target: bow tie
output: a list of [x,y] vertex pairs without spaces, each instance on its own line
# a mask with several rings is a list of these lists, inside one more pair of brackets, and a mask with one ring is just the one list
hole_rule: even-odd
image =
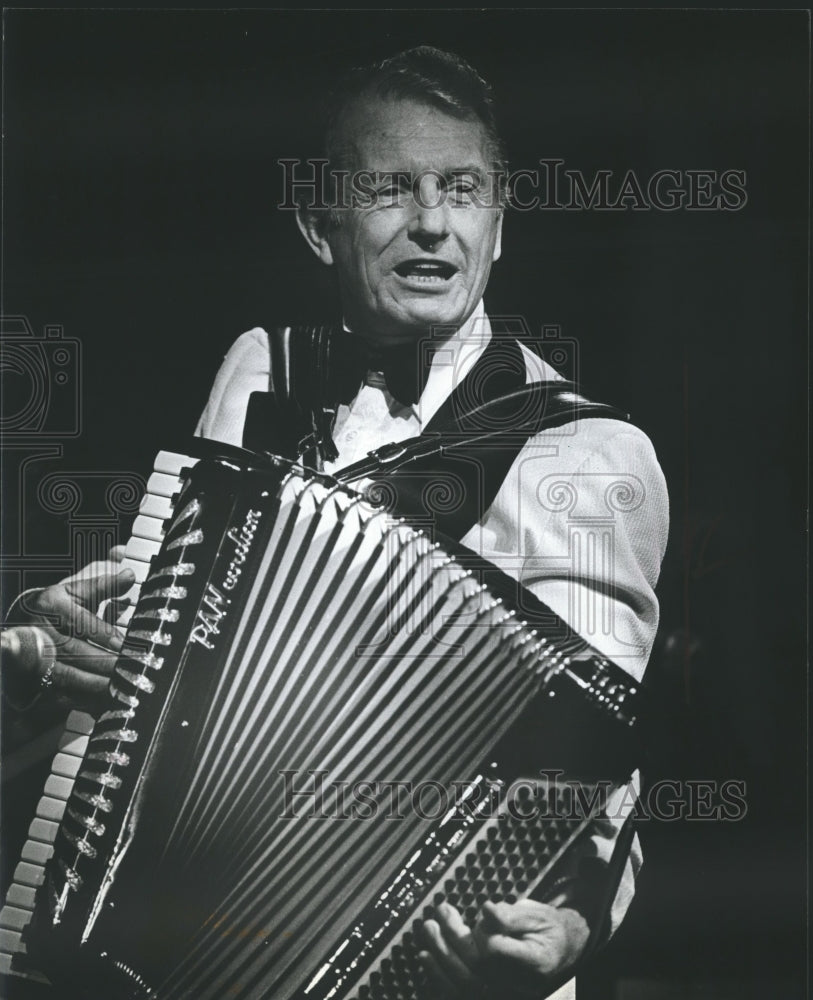
[[349,404],[358,393],[368,372],[382,372],[389,393],[402,405],[411,406],[418,401],[426,383],[435,346],[425,340],[402,345],[386,346],[371,344],[344,330],[337,330],[330,346],[330,380],[337,403]]

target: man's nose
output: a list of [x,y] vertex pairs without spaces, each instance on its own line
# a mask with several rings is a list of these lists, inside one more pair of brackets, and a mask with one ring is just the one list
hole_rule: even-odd
[[449,224],[447,199],[448,193],[446,187],[439,178],[431,174],[422,177],[413,192],[414,214],[409,227],[409,234],[420,246],[437,244],[445,240],[449,233]]

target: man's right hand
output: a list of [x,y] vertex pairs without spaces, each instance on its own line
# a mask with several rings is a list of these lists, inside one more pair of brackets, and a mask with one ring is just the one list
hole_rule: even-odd
[[[56,661],[48,674],[49,687],[80,707],[90,707],[106,691],[117,654],[123,643],[122,635],[116,627],[98,618],[96,613],[103,600],[121,598],[132,586],[135,579],[132,570],[120,566],[124,548],[120,546],[111,550],[109,559],[89,564],[78,573],[52,586],[22,594],[14,610],[14,619],[38,626],[45,631],[55,646]],[[35,665],[31,679],[41,684],[51,664],[41,662]]]

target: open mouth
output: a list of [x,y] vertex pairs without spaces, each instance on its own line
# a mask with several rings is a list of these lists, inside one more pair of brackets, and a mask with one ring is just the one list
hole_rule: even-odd
[[453,265],[444,261],[424,259],[410,259],[395,266],[394,270],[400,277],[430,283],[439,283],[449,280],[459,269]]

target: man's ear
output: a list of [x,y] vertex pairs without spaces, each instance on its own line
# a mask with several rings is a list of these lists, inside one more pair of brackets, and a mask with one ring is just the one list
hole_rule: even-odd
[[327,212],[323,211],[317,213],[299,206],[296,211],[296,217],[299,228],[306,241],[313,251],[325,265],[333,265],[333,255],[326,236],[328,224]]
[[492,262],[496,262],[501,257],[501,247],[502,227],[504,215],[503,211],[501,208],[498,216],[495,243],[492,258]]

